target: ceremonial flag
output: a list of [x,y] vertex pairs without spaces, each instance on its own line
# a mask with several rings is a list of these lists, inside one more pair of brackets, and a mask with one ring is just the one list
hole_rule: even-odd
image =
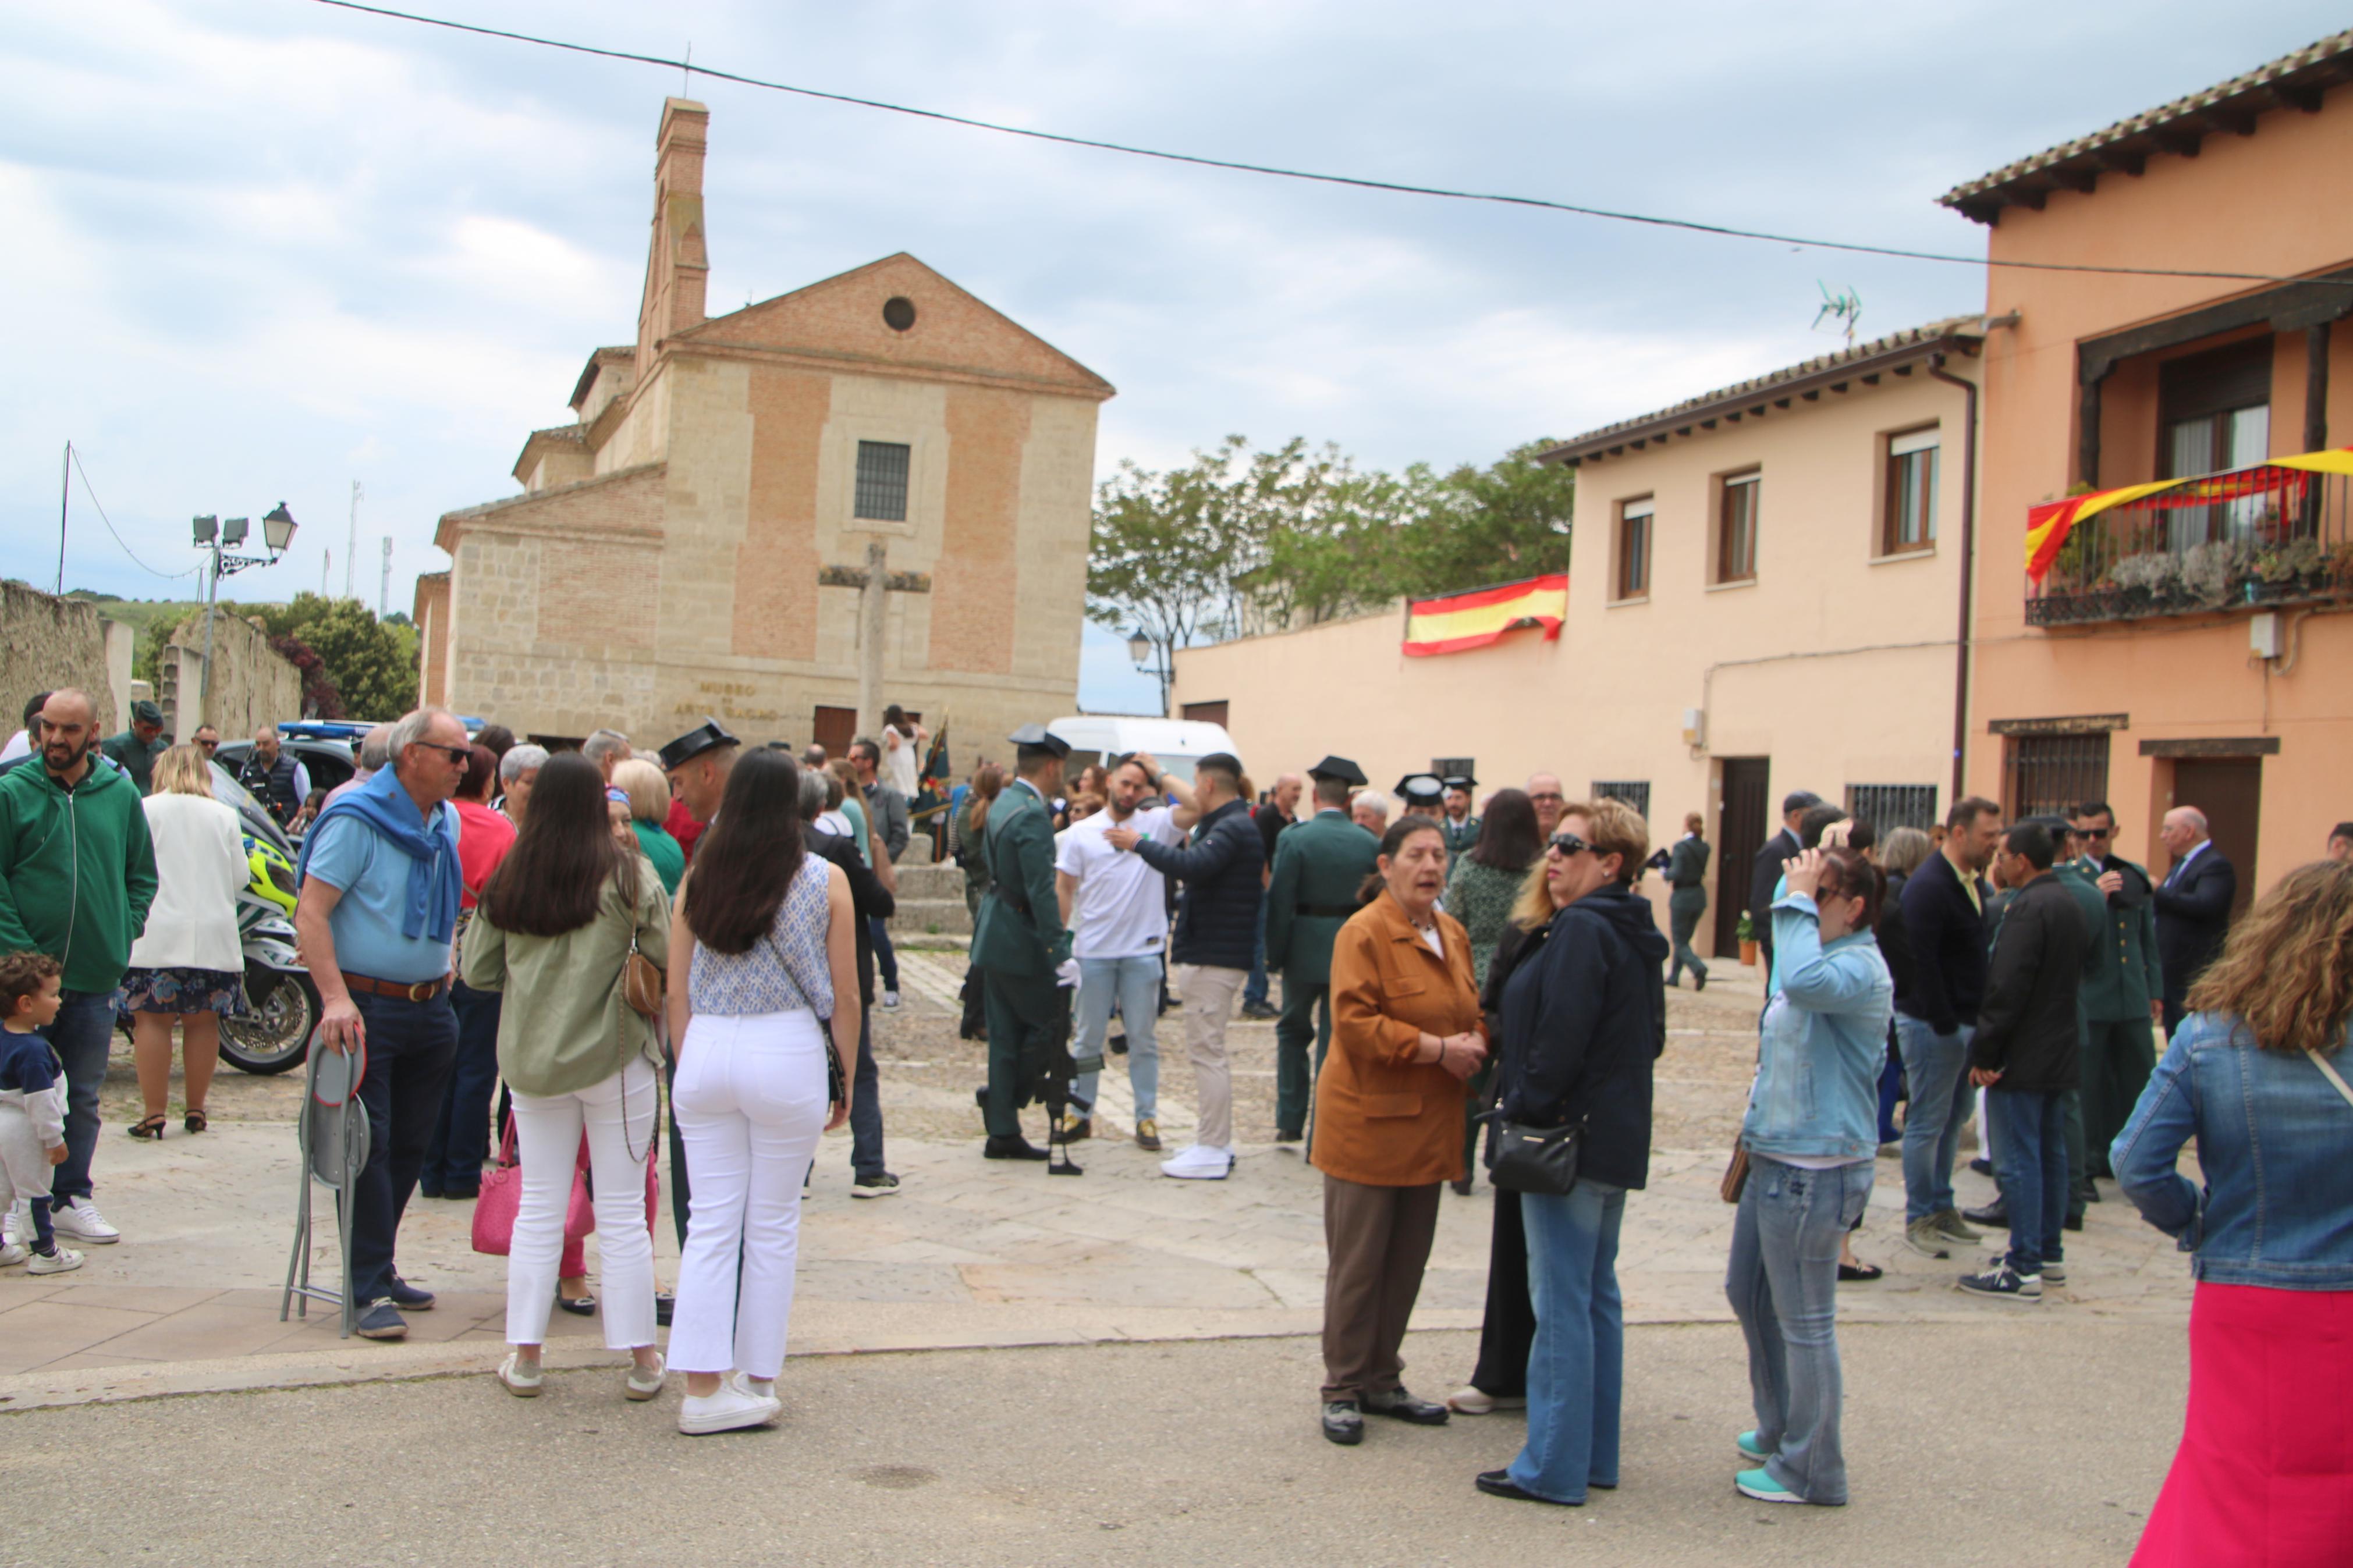
[[2163,508],[2203,506],[2282,491],[2287,499],[2300,499],[2311,473],[2353,475],[2353,447],[2280,458],[2264,464],[2213,475],[2141,483],[2079,495],[2030,508],[2025,550],[2025,567],[2030,580],[2041,584],[2076,524],[2102,511],[2164,492]]
[[1409,603],[1403,652],[1413,658],[1458,652],[1490,645],[1512,630],[1540,626],[1546,641],[1558,639],[1566,613],[1567,577],[1564,572]]

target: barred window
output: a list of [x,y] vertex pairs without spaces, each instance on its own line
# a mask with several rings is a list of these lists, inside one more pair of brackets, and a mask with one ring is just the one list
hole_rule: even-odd
[[1595,781],[1591,786],[1591,799],[1614,799],[1632,808],[1647,821],[1650,815],[1650,784],[1646,781]]
[[1845,805],[1851,816],[1870,822],[1883,839],[1894,828],[1906,826],[1926,830],[1933,826],[1936,819],[1937,787],[1933,784],[1848,784],[1845,793]]
[[906,521],[911,448],[908,445],[860,440],[859,444],[853,515],[859,519],[892,521]]
[[2101,732],[2089,734],[2014,735],[2008,737],[2003,807],[2008,821],[2032,815],[2071,815],[2076,803],[2107,795],[2110,735]]

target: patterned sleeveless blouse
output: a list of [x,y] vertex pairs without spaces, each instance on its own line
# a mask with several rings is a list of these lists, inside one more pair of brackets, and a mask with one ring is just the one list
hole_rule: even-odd
[[783,900],[770,931],[744,954],[723,954],[698,942],[692,952],[688,993],[693,1013],[741,1016],[807,1009],[821,1019],[829,1018],[835,1005],[828,952],[828,861],[805,851],[800,868]]

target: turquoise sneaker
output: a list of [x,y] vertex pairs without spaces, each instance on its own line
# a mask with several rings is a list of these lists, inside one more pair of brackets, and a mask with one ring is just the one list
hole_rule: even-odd
[[1770,1457],[1770,1452],[1759,1443],[1757,1431],[1752,1429],[1740,1434],[1736,1440],[1737,1450],[1740,1456],[1753,1464],[1760,1465]]
[[1766,1469],[1760,1468],[1739,1472],[1736,1478],[1736,1489],[1743,1495],[1757,1500],[1778,1503],[1802,1504],[1804,1500],[1774,1479]]

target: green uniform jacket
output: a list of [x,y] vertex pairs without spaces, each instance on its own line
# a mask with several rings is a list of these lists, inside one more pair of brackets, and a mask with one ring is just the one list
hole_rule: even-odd
[[79,992],[111,992],[121,984],[132,943],[142,932],[159,882],[140,791],[128,776],[91,761],[86,777],[70,792],[57,783],[37,757],[0,776],[0,952],[38,952],[61,961],[64,988]]
[[[2144,868],[2114,857],[2105,865],[2119,871],[2125,883],[2119,894],[2107,898],[2094,925],[2094,966],[2085,977],[2083,993],[2086,1018],[2099,1023],[2147,1020],[2152,1000],[2163,996],[2161,966],[2155,931],[2153,886]],[[2092,874],[2089,861],[2084,863],[2087,874]]]
[[100,748],[102,752],[121,766],[136,785],[137,793],[142,797],[152,793],[152,774],[154,759],[164,748],[160,741],[153,746],[141,741],[133,732],[127,731],[102,741]]
[[1008,785],[989,810],[982,848],[989,868],[991,886],[982,903],[970,949],[972,963],[1003,976],[1050,980],[1053,970],[1071,956],[1071,938],[1060,919],[1056,893],[1053,834],[1049,808],[1032,785],[1019,779]]
[[1703,839],[1687,837],[1674,842],[1670,850],[1670,862],[1664,879],[1672,886],[1671,901],[1680,897],[1688,902],[1694,894],[1702,903],[1705,898],[1705,874],[1710,857],[1710,846]]
[[1269,971],[1280,971],[1287,981],[1305,985],[1328,985],[1333,948],[1337,933],[1359,907],[1358,890],[1366,876],[1376,870],[1379,845],[1374,837],[1337,810],[1324,810],[1285,830],[1278,839],[1266,909],[1266,962]]
[[1481,831],[1482,821],[1473,814],[1459,824],[1441,816],[1441,832],[1451,862],[1474,846]]

